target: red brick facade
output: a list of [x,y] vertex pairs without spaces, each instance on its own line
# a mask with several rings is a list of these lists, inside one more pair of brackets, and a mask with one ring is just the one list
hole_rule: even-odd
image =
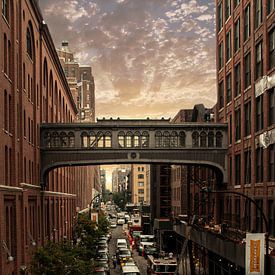
[[[44,22],[42,16],[35,0],[2,0],[2,15],[0,19],[0,104],[1,108],[0,133],[1,144],[0,165],[0,275],[16,274],[28,264],[35,245],[41,245],[47,240],[58,240],[71,237],[73,224],[76,217],[76,208],[82,209],[89,204],[93,187],[89,179],[94,175],[89,175],[86,168],[59,168],[49,173],[49,183],[45,191],[40,190],[40,171],[39,126],[41,122],[70,122],[74,120],[77,110],[47,26]],[[78,192],[81,196],[77,197]]]

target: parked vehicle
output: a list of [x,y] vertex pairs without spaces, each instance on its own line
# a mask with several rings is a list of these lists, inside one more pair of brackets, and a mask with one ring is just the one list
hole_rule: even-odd
[[149,255],[147,261],[147,274],[153,274],[166,275],[164,274],[174,275],[176,274],[177,266],[177,259],[173,257],[155,258],[151,255]]
[[123,266],[122,269],[122,274],[125,275],[140,275],[140,272],[137,266]]

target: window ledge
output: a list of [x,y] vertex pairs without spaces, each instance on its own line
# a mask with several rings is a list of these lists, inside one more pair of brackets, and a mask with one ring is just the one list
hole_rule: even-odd
[[251,83],[249,86],[244,89],[244,93],[246,93],[250,88],[251,90]]
[[10,25],[7,19],[3,14],[2,12],[2,17],[6,24],[7,24],[8,28],[10,28]]
[[247,140],[251,138],[251,134],[250,134],[246,136],[245,135],[244,140]]
[[255,183],[256,188],[257,187],[259,187],[263,186],[263,182],[257,182],[259,183]]
[[235,144],[240,144],[241,143],[241,139],[240,139],[236,141],[235,140]]
[[244,184],[245,189],[246,188],[250,188],[251,187],[251,183],[246,183],[248,184]]
[[235,184],[234,189],[240,189],[241,187],[241,185],[236,185]]

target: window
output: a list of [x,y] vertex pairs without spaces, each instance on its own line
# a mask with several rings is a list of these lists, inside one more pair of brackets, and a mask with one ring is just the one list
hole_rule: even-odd
[[262,0],[256,0],[255,3],[255,30],[262,22]]
[[227,20],[231,14],[231,0],[225,0],[225,20]]
[[275,200],[268,200],[268,220],[269,228],[269,232],[271,236],[275,236]]
[[271,182],[275,180],[275,144],[271,144],[268,148],[269,153],[269,157],[268,176],[269,181]]
[[4,130],[8,131],[9,130],[9,126],[8,124],[9,120],[8,116],[9,112],[8,99],[8,95],[6,89],[4,92],[4,117],[3,115],[4,119]]
[[138,187],[144,187],[144,182],[138,182]]
[[251,102],[247,102],[249,103],[246,103],[244,107],[245,115],[245,136],[247,136],[251,134]]
[[235,131],[235,141],[237,141],[241,139],[241,110],[239,109],[238,108],[235,112],[235,128],[236,126]]
[[198,147],[199,145],[199,133],[196,131],[192,133],[192,143],[193,147]]
[[231,77],[231,73],[227,75],[226,78],[226,99],[228,104],[231,101],[232,97],[232,87],[231,80],[232,82]]
[[5,18],[8,22],[9,20],[9,0],[2,0],[2,14]]
[[214,134],[211,130],[208,134],[208,147],[214,147]]
[[256,131],[260,131],[259,130],[263,129],[263,95],[256,97]]
[[274,28],[269,32],[268,36],[269,40],[269,65],[268,63],[269,69],[270,69],[274,67],[275,65],[275,28]]
[[251,84],[251,56],[249,52],[245,57],[244,59],[245,67],[245,88],[249,87]]
[[207,137],[206,132],[202,131],[200,134],[200,147],[206,147],[207,145]]
[[144,179],[144,174],[138,174],[138,179]]
[[[261,211],[257,208],[256,211],[256,232],[263,232],[263,219]],[[261,199],[257,200],[256,199],[256,204],[258,205],[260,209],[263,209],[263,200]]]
[[235,92],[235,96],[238,96],[241,92],[241,80],[240,67],[240,63],[239,63],[235,66],[234,71],[235,74],[234,79],[234,84]]
[[247,5],[245,9],[244,24],[244,41],[246,41],[250,36],[250,5]]
[[223,3],[221,0],[221,2],[218,6],[218,31],[222,29],[221,28],[223,27]]
[[224,86],[223,81],[221,81],[218,86],[218,97],[219,97],[218,99],[219,103],[219,107],[220,109],[224,107]]
[[256,182],[259,183],[263,181],[263,148],[261,147],[256,149]]
[[219,56],[218,60],[219,64],[218,62],[218,68],[220,69],[222,68],[224,64],[223,63],[223,58],[224,60],[223,55],[223,42],[221,42],[218,47],[218,52]]
[[30,58],[33,59],[33,48],[32,43],[33,43],[31,32],[29,27],[27,28],[26,37],[26,44],[27,52]]
[[144,194],[144,189],[138,189],[138,194]]
[[221,132],[217,132],[216,135],[216,147],[220,147],[218,148],[222,147],[223,136]]
[[241,0],[234,0],[234,7],[237,7],[239,5],[240,1]]
[[240,199],[239,197],[235,199],[235,217],[236,227],[239,228],[240,228],[240,216],[241,212],[240,205]]
[[275,0],[268,0],[267,3],[267,14],[271,13],[274,9],[275,5]]
[[125,147],[125,136],[123,132],[119,132],[118,137],[118,138],[119,147],[123,147],[121,148]]
[[268,106],[269,110],[268,125],[270,126],[274,124],[275,124],[275,91],[274,93],[275,88],[268,90]]
[[4,34],[4,73],[7,74],[8,74],[8,43],[6,34]]
[[245,184],[250,184],[251,182],[251,152],[249,149],[247,152],[246,150],[244,154],[245,162],[245,177],[244,181],[245,179]]
[[232,115],[229,115],[229,123],[228,127],[229,133],[229,144],[232,144]]
[[256,45],[256,55],[255,57],[256,61],[255,59],[256,65],[256,72],[255,79],[257,79],[262,76],[263,72],[263,68],[262,51],[262,42],[261,42]]
[[235,185],[239,185],[241,180],[241,158],[240,154],[237,154],[235,157]]
[[232,53],[231,46],[231,31],[228,31],[227,35],[226,33],[226,61],[228,61],[231,57]]
[[239,19],[235,22],[234,27],[234,50],[235,52],[239,50],[240,46],[240,19]]

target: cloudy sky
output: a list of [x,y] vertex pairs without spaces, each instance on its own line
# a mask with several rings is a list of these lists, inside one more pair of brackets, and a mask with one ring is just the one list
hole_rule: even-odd
[[181,108],[192,108],[194,104],[203,103],[208,107],[212,107],[216,103],[215,60],[214,1],[198,0],[57,0],[40,0],[40,7],[58,49],[62,40],[69,40],[70,48],[77,56],[81,64],[92,65],[96,88],[96,117],[133,117],[137,118],[152,117],[173,117]]

